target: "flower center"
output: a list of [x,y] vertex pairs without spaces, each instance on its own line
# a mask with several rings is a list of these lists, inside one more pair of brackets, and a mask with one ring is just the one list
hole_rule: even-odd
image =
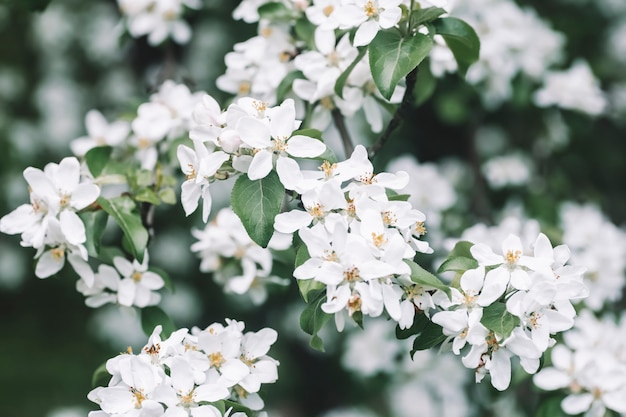
[[219,352],[208,354],[211,366],[214,366],[219,368],[226,360],[223,355]]
[[248,81],[241,81],[238,86],[238,94],[241,95],[248,95],[251,89],[251,83]]
[[331,97],[329,96],[327,96],[320,99],[320,104],[325,108],[329,110],[333,110],[335,107]]
[[394,226],[397,221],[397,217],[393,212],[389,211],[386,211],[382,213],[382,217],[383,223],[387,226]]
[[330,5],[326,5],[328,6],[324,7],[322,11],[325,16],[328,17],[329,17],[334,10],[334,6]]
[[385,244],[387,241],[385,238],[385,237],[384,233],[378,234],[377,234],[373,232],[371,233],[373,244],[377,247],[379,247]]
[[185,175],[185,179],[186,181],[195,179],[197,174],[195,168],[193,164],[189,163],[187,165],[189,172]]
[[142,273],[138,271],[134,271],[131,275],[132,280],[136,283],[140,282],[142,278]]
[[517,264],[521,255],[521,251],[519,250],[511,251],[513,250],[508,250],[505,256],[506,263],[511,266],[513,266]]
[[64,257],[64,249],[60,247],[56,247],[58,248],[51,249],[50,252],[52,256],[52,258],[57,262],[61,262]]
[[349,269],[344,271],[344,279],[350,282],[352,282],[356,281],[360,279],[360,273],[359,268],[355,267],[353,267]]
[[307,208],[307,212],[312,216],[318,219],[324,217],[324,212],[323,207],[320,203],[316,203],[314,206]]
[[336,169],[337,165],[336,163],[331,164],[329,161],[325,160],[322,165],[318,167],[318,169],[324,172],[325,178],[331,178],[335,169]]
[[363,9],[367,16],[369,17],[373,17],[378,15],[378,9],[374,5],[372,1],[368,1],[364,6]]
[[414,229],[413,234],[419,237],[420,236],[422,236],[426,234],[426,230],[424,222],[417,222],[414,227]]
[[146,397],[143,392],[143,390],[139,390],[133,387],[130,387],[130,391],[131,393],[135,398],[135,407],[136,409],[140,409],[143,401],[147,398]]
[[353,294],[348,301],[347,305],[349,314],[349,316],[351,316],[356,312],[361,310],[362,302],[360,296],[357,294]]

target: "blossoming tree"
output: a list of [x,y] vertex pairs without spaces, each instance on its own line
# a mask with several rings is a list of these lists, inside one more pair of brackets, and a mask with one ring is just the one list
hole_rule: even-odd
[[[147,100],[134,108],[132,116],[109,121],[98,109],[86,113],[85,134],[70,144],[73,155],[23,172],[30,199],[0,218],[0,232],[21,237],[21,246],[35,249],[35,276],[46,279],[70,267],[78,278],[76,288],[91,309],[109,304],[139,310],[147,340],[138,353],[130,349],[106,361],[94,374],[95,387],[85,390],[95,409],[89,417],[153,416],[178,417],[265,415],[271,407],[260,395],[279,379],[279,360],[269,352],[280,336],[270,320],[264,328],[246,332],[244,322],[232,317],[179,329],[160,305],[163,292],[175,289],[179,277],[153,265],[152,247],[161,235],[154,216],[167,205],[180,205],[179,215],[201,218],[203,226],[191,232],[197,240],[189,249],[201,258],[200,270],[211,274],[226,294],[248,298],[260,310],[276,287],[297,286],[300,298],[299,324],[312,349],[325,351],[342,331],[355,339],[375,330],[378,339],[392,341],[387,350],[418,362],[425,352],[437,349],[473,372],[477,384],[486,378],[498,392],[530,379],[516,374],[519,367],[543,390],[563,390],[538,407],[538,415],[626,413],[626,364],[620,351],[625,341],[609,341],[593,326],[604,326],[617,335],[624,324],[597,320],[590,311],[599,310],[607,300],[596,292],[589,276],[604,265],[591,255],[584,239],[564,234],[557,245],[531,220],[503,219],[500,226],[477,225],[451,240],[441,214],[461,201],[438,170],[405,157],[380,170],[375,159],[388,147],[403,148],[399,127],[434,91],[434,83],[453,72],[480,90],[485,108],[496,106],[506,99],[512,78],[519,72],[546,83],[533,94],[537,108],[555,106],[599,115],[607,105],[586,62],[578,60],[567,72],[548,71],[549,58],[563,43],[559,37],[530,51],[507,32],[522,24],[548,32],[536,16],[506,2],[482,1],[483,8],[502,12],[496,23],[488,20],[482,8],[466,2],[399,0],[244,0],[234,9],[233,18],[258,25],[257,35],[236,45],[225,57],[226,70],[214,83],[232,97],[224,102],[166,76]],[[192,0],[117,0],[127,33],[157,47],[165,42],[188,43],[193,33],[184,17],[204,5]],[[524,181],[530,175],[523,160],[513,158],[513,163],[493,158],[482,173],[495,189]],[[346,368],[375,373],[357,365],[357,346],[371,345],[374,357],[378,342],[355,342],[345,355]],[[390,415],[402,415],[400,397],[391,397]],[[574,77],[580,90],[562,91]],[[410,374],[411,364],[389,372]],[[604,352],[607,362],[599,361],[594,345]],[[408,379],[393,390],[411,389]]]

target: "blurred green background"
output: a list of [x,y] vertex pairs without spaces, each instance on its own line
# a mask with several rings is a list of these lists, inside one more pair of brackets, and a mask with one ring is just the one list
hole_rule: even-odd
[[[224,72],[224,56],[234,44],[255,35],[255,26],[231,20],[234,0],[206,0],[204,10],[188,15],[195,32],[188,46],[150,47],[144,39],[133,40],[126,35],[118,39],[119,15],[114,0],[13,0],[0,4],[0,216],[28,201],[27,186],[21,174],[28,165],[41,168],[70,154],[68,142],[84,133],[84,113],[95,107],[111,118],[133,111],[155,88],[155,79],[169,47],[180,62],[175,77],[195,91],[206,90],[224,104],[228,96],[215,89],[215,78]],[[375,163],[381,170],[393,156],[410,151],[421,161],[440,161],[453,156],[473,166],[481,156],[476,134],[484,126],[494,126],[505,132],[508,139],[503,150],[519,149],[535,158],[539,181],[516,189],[490,190],[473,183],[464,221],[456,227],[458,233],[476,221],[493,221],[497,211],[513,198],[524,203],[529,215],[554,226],[561,201],[596,202],[618,226],[626,221],[626,110],[616,107],[613,113],[594,119],[571,111],[561,115],[569,129],[569,144],[547,153],[541,151],[541,137],[546,111],[530,105],[531,85],[521,77],[513,79],[514,97],[495,110],[484,110],[476,88],[468,86],[455,74],[440,79],[433,96],[416,108]],[[74,406],[89,411],[96,408],[86,398],[93,371],[108,358],[126,349],[127,345],[142,346],[144,338],[130,312],[122,314],[112,308],[103,313],[84,306],[83,297],[74,290],[76,276],[70,271],[44,281],[33,276],[33,249],[19,248],[19,236],[0,235],[0,417],[48,417],[53,410]],[[267,304],[256,310],[248,302],[225,296],[208,275],[197,272],[199,261],[187,251],[192,239],[188,232],[199,218],[185,218],[180,205],[158,210],[156,228],[164,237],[151,258],[180,284],[180,289],[164,308],[172,313],[178,326],[204,326],[228,316],[246,321],[249,331],[280,322],[279,328],[298,332],[296,285],[273,292]],[[281,363],[278,383],[264,389],[265,404],[285,416],[313,416],[338,405],[357,403],[366,397],[372,403],[387,380],[384,376],[365,380],[353,377],[341,369],[338,352],[314,353],[296,336],[279,340],[272,352]],[[607,50],[607,39],[613,27],[623,22],[584,1],[536,1],[517,2],[535,8],[555,29],[566,34],[567,62],[579,57],[587,58],[606,91],[626,82],[626,58],[620,63]],[[119,338],[110,340],[117,331]]]

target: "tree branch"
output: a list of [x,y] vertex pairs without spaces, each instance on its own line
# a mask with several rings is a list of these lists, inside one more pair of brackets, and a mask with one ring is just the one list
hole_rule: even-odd
[[333,121],[339,132],[342,140],[342,142],[347,159],[354,152],[354,146],[349,133],[345,124],[345,121],[343,116],[338,108],[333,108],[331,112]]
[[414,100],[414,92],[413,92],[417,79],[418,67],[415,67],[406,77],[406,89],[402,100],[392,119],[390,121],[385,130],[376,142],[368,148],[368,157],[371,159],[380,151],[390,138],[393,131],[397,129],[402,121],[403,118],[407,116],[408,112],[412,108]]

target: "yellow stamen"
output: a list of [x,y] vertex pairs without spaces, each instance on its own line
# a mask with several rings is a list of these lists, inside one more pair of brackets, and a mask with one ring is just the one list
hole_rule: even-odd
[[329,17],[334,10],[334,6],[330,5],[324,7],[322,11],[325,16]]
[[316,203],[314,206],[307,208],[307,212],[312,216],[319,219],[323,217],[324,217],[324,211],[323,207],[320,203]]
[[337,165],[336,163],[331,164],[329,161],[325,160],[323,164],[322,165],[318,167],[318,169],[324,172],[325,178],[331,178],[335,169],[336,169]]
[[193,164],[189,163],[187,165],[189,172],[185,175],[185,179],[186,181],[195,179],[197,174],[195,168]]
[[219,368],[226,360],[222,354],[220,353],[222,352],[218,352],[214,353],[208,354],[211,366],[214,366]]
[[511,266],[516,264],[518,262],[522,252],[519,250],[511,251],[513,250],[508,250],[505,256],[505,257],[507,264],[511,265]]
[[427,233],[424,222],[417,222],[414,227],[414,231],[413,234],[419,237],[420,236],[424,235]]
[[360,280],[360,272],[358,268],[356,266],[344,271],[344,279],[350,282],[354,282],[355,281]]
[[137,283],[141,281],[142,277],[142,273],[138,271],[134,271],[131,275],[131,277],[133,280],[133,281]]
[[376,7],[374,5],[372,1],[368,1],[363,8],[367,16],[370,17],[376,16],[378,15],[378,11]]
[[385,238],[385,237],[384,233],[378,234],[377,234],[373,232],[371,233],[373,244],[377,247],[379,247],[385,244],[387,241]]
[[356,312],[360,311],[361,310],[362,302],[360,296],[357,294],[353,294],[348,301],[347,305],[349,314],[349,316],[351,316]]
[[130,391],[135,398],[135,408],[140,410],[142,403],[146,398],[142,390],[138,390],[134,387],[130,387]]
[[64,249],[59,247],[50,250],[52,257],[56,262],[59,262],[63,260],[65,253]]
[[238,94],[241,96],[248,95],[251,89],[251,83],[248,81],[241,81],[238,86]]

